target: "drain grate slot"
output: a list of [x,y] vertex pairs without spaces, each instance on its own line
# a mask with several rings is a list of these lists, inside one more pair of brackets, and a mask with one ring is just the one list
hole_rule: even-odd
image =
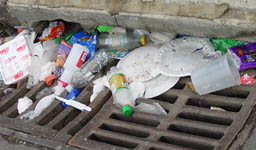
[[173,104],[175,103],[178,97],[179,96],[164,94],[163,94],[159,96],[152,99],[159,101],[167,102]]
[[231,97],[238,98],[242,98],[246,99],[249,95],[250,93],[249,91],[245,91],[229,88],[231,89],[226,89],[212,93],[211,94],[220,96]]
[[134,136],[142,138],[147,138],[149,135],[149,133],[143,132],[138,130],[125,128],[126,127],[120,127],[115,125],[103,124],[99,127],[101,129],[110,131],[119,133],[124,134],[131,135],[129,136]]
[[227,111],[235,112],[239,112],[242,106],[243,105],[237,104],[223,103],[218,102],[218,103],[215,101],[208,101],[205,99],[200,100],[198,99],[188,99],[187,103],[185,104],[188,105],[193,106],[206,108],[210,109],[212,107],[210,106],[219,107]]
[[60,102],[50,113],[40,120],[37,124],[41,126],[45,126],[47,124],[53,119],[60,113],[64,110],[64,109],[61,104]]
[[178,117],[184,119],[192,120],[196,121],[209,123],[216,124],[220,125],[229,126],[232,124],[233,120],[228,118],[223,118],[216,116],[209,116],[200,114],[196,114],[187,112],[183,112],[179,114],[178,113]]
[[178,132],[189,134],[205,137],[215,139],[221,139],[224,135],[224,133],[216,132],[211,132],[211,131],[198,128],[189,127],[189,125],[187,126],[176,125],[172,124],[174,125],[170,125],[168,129],[169,130],[173,131]]
[[149,149],[147,150],[167,150],[165,149],[157,148],[153,147],[152,147]]
[[[15,95],[8,100],[4,105],[0,107],[0,114],[2,114],[4,112],[17,102],[17,99],[23,97],[26,93],[27,92],[29,91],[27,89],[23,89],[17,93],[15,93],[15,91],[12,93],[10,94],[17,94]],[[8,95],[7,99],[9,97]]]
[[199,143],[193,142],[186,140],[179,139],[165,136],[161,136],[163,137],[160,137],[158,141],[161,142],[174,145],[186,147],[200,150],[210,150],[214,149],[214,146],[206,144],[207,143]]
[[58,130],[61,130],[63,128],[70,122],[78,115],[82,112],[76,109],[73,109],[69,114],[60,121],[53,126],[52,129],[60,131]]
[[180,83],[180,82],[176,84],[173,88],[174,89],[185,89],[183,88],[187,85],[184,83]]
[[147,119],[145,118],[141,118],[132,116],[128,116],[128,117],[121,114],[114,113],[110,115],[111,120],[112,119],[128,122],[137,124],[153,127],[157,127],[160,123],[159,121]]
[[115,139],[112,137],[108,137],[104,136],[94,133],[88,137],[88,139],[96,141],[103,143],[110,144],[110,145],[114,145],[127,148],[129,149],[133,149],[137,147],[138,144],[130,142],[117,139]]

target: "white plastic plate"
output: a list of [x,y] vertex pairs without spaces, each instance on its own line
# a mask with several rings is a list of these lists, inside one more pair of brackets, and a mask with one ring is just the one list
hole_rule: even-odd
[[159,73],[160,62],[155,62],[155,60],[154,60],[156,56],[160,52],[158,47],[154,46],[144,46],[146,47],[141,47],[134,50],[128,54],[122,60],[121,59],[117,65],[118,70],[119,69],[122,69],[124,74],[127,76],[128,80],[128,82],[133,82],[135,81],[140,82],[144,82],[152,79],[161,73]]
[[213,60],[215,60],[213,58],[209,59],[207,55],[215,51],[208,39],[202,38],[192,37],[188,37],[190,38],[182,38],[171,41],[160,48],[160,53],[157,55],[156,60],[161,64],[159,68],[160,73],[167,76],[178,77],[182,77],[191,75],[191,72],[196,69],[208,63]]
[[167,91],[171,88],[178,82],[180,78],[178,77],[170,77],[166,76],[159,74],[161,75],[159,75],[153,79],[149,81],[145,82],[144,81],[145,89],[145,93],[143,97],[144,98],[152,98],[160,95]]

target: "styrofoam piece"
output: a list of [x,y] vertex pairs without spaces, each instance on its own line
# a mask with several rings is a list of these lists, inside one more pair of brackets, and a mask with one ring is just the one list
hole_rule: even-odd
[[155,57],[159,52],[159,51],[158,47],[154,46],[144,46],[146,47],[141,47],[136,49],[131,52],[125,57],[121,60],[119,62],[117,65],[118,70],[119,69],[122,69],[127,78],[129,83],[136,81],[137,82],[144,82],[152,79],[158,75],[159,73],[158,67],[159,68],[161,63],[154,61]]
[[153,79],[149,81],[145,82],[144,83],[146,89],[143,98],[152,98],[160,95],[167,91],[171,88],[178,82],[180,78],[178,77],[172,77],[166,76],[159,74],[161,75],[159,75]]
[[161,64],[159,68],[160,73],[167,76],[180,77],[188,76],[191,75],[191,72],[196,69],[201,67],[206,64],[214,60],[214,58],[209,58],[208,55],[213,52],[215,51],[209,40],[205,38],[190,37],[186,38],[182,38],[171,41],[160,48],[160,52],[157,56],[155,61]]
[[10,84],[15,83],[20,80],[28,76],[30,70],[31,60],[31,54],[30,50],[31,45],[29,44],[28,39],[24,36],[20,36],[0,46],[0,68],[3,79],[5,84]]

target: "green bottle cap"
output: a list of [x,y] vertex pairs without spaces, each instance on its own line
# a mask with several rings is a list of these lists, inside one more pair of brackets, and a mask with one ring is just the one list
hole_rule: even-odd
[[111,26],[98,25],[97,28],[97,29],[100,33],[103,32],[110,32],[108,31],[112,30],[113,27]]
[[122,111],[123,115],[128,116],[130,116],[132,114],[132,110],[131,106],[127,105],[125,105],[124,107],[123,105]]

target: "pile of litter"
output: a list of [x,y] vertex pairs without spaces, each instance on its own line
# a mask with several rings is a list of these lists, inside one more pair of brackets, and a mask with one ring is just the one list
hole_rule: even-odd
[[[92,104],[94,100],[106,87],[111,90],[113,97],[113,103],[122,110],[123,114],[127,116],[132,115],[133,111],[148,113],[159,115],[167,115],[166,111],[157,103],[149,104],[143,103],[137,104],[135,99],[142,98],[154,98],[174,87],[181,77],[191,76],[192,81],[189,85],[200,95],[206,94],[241,84],[248,84],[252,85],[255,83],[254,76],[246,74],[240,77],[239,71],[256,67],[256,61],[255,55],[256,44],[227,39],[180,36],[175,33],[157,32],[153,32],[137,29],[127,29],[120,27],[104,26],[100,25],[90,30],[83,30],[80,25],[68,26],[62,21],[52,21],[43,31],[41,36],[31,27],[18,27],[18,34],[7,40],[0,43],[0,56],[1,86],[12,85],[16,84],[18,89],[21,82],[27,82],[26,88],[31,89],[40,82],[44,82],[48,86],[37,94],[35,98],[40,101],[34,110],[26,112],[34,101],[26,97],[18,99],[18,111],[21,115],[20,119],[33,119],[41,114],[55,100],[61,101],[63,108],[70,106],[83,111],[91,111],[91,108],[75,100],[79,95],[81,90],[85,87],[92,81],[94,82],[93,94],[91,96],[90,101]],[[95,79],[96,74],[104,71],[104,66],[111,65],[114,59],[119,61],[116,66],[112,66],[102,78]],[[69,93],[65,98],[59,96],[65,91]],[[57,86],[50,88],[53,85]]]

